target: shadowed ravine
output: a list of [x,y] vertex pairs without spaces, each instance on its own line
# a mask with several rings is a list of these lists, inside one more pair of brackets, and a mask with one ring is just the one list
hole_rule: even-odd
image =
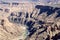
[[[0,22],[0,26],[1,26],[0,30],[3,30],[3,31],[1,31],[1,33],[3,36],[1,36],[2,37],[1,40],[15,40],[16,38],[21,38],[21,40],[50,40],[53,39],[54,40],[56,39],[57,40],[57,39],[60,39],[60,38],[56,38],[60,36],[59,34],[60,34],[60,8],[57,7],[51,7],[51,6],[36,5],[35,8],[32,9],[32,12],[28,12],[28,10],[25,12],[24,10],[23,11],[11,11],[11,10],[14,10],[12,9],[10,10],[11,12],[8,12],[8,9],[5,10],[5,13],[4,13],[1,15],[2,17],[1,18],[3,18],[0,20],[1,22]],[[2,9],[0,9],[0,11],[2,11]],[[7,17],[4,16],[9,15]],[[6,13],[9,13],[9,14],[6,14]],[[5,36],[4,38],[3,36]],[[29,11],[30,11],[30,10]],[[3,35],[4,34],[4,35]],[[57,35],[57,36],[56,35]],[[59,36],[58,36],[59,35]],[[56,36],[56,37],[55,36]]]
[[[58,28],[59,25],[57,23],[58,21],[57,20],[60,17],[60,13],[59,12],[60,11],[60,8],[57,8],[57,7],[54,8],[54,7],[51,7],[51,6],[43,6],[43,5],[37,5],[35,6],[35,9],[33,9],[32,13],[29,14],[27,11],[25,14],[23,14],[24,12],[18,12],[18,15],[15,15],[14,13],[11,13],[11,15],[7,18],[12,19],[10,21],[14,23],[22,24],[27,26],[27,29],[29,31],[29,35],[27,36],[32,37],[34,34],[35,36],[38,35],[39,36],[39,35],[42,35],[42,36],[45,35],[45,34],[42,33],[46,33],[47,35],[46,36],[48,36],[49,35],[50,36],[51,34],[49,33],[49,31],[51,31],[51,33],[53,32],[54,35],[54,31],[58,30],[58,29],[60,29],[60,28]],[[36,40],[42,40],[37,38]],[[55,29],[54,27],[56,27],[57,28],[56,30]],[[46,39],[47,40],[45,37],[43,37],[44,38],[44,40]],[[16,18],[13,17],[13,16],[16,16]],[[54,31],[51,31],[52,30],[52,27]],[[12,18],[9,17],[12,16]],[[48,29],[51,28],[51,30]],[[50,21],[52,21],[50,22]],[[41,30],[43,30],[41,31]],[[60,19],[59,19],[60,20]],[[57,25],[57,26],[56,25]],[[48,33],[47,32],[48,32]],[[43,34],[43,35],[42,35]],[[53,36],[53,35],[52,35]]]

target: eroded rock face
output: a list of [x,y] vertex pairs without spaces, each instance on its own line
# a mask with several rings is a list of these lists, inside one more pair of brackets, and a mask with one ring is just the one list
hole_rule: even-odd
[[[1,14],[0,18],[2,19],[0,20],[0,33],[1,35],[0,36],[2,36],[0,37],[0,40],[19,40],[19,39],[22,39],[22,40],[45,40],[47,38],[47,35],[49,35],[51,39],[52,38],[52,36],[55,36],[55,34],[56,34],[60,32],[60,30],[58,30],[60,25],[59,22],[60,23],[60,21],[59,21],[60,19],[58,18],[59,16],[57,17],[58,14],[59,14],[59,10],[60,10],[60,8],[54,8],[54,7],[50,7],[50,6],[36,5],[35,8],[32,9],[32,11],[30,11],[29,10],[26,12],[23,9],[22,11],[17,11],[19,8],[18,9],[16,8],[17,10],[14,9],[15,7],[12,7],[12,9],[10,8],[10,12],[6,12],[10,14],[7,14],[3,12],[3,14]],[[14,9],[14,11],[12,11]],[[52,31],[53,28],[53,31]],[[6,15],[8,15],[6,16]],[[21,9],[20,10],[21,10]],[[57,20],[58,20],[58,21]],[[54,35],[53,35],[54,34]]]
[[[27,26],[21,25],[19,25],[8,22],[10,21],[4,20],[4,24],[0,26],[0,32],[1,36],[0,39],[3,40],[12,40],[17,38],[17,40],[20,39],[24,40],[27,36],[28,35],[28,31],[26,27]],[[1,37],[2,37],[2,38],[1,39]]]

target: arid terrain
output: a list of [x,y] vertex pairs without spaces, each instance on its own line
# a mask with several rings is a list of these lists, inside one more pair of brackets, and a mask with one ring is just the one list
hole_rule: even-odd
[[[54,39],[55,35],[60,34],[60,8],[56,7],[48,6],[38,5],[34,3],[11,3],[1,4],[0,2],[0,40],[48,40],[46,39],[51,40],[56,40]],[[60,38],[57,38],[55,39],[60,39]],[[60,37],[60,35],[58,36]]]

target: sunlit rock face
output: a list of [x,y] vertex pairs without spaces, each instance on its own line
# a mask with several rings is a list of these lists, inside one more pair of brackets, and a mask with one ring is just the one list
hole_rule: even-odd
[[[4,5],[1,5],[1,9],[0,9],[1,15],[0,15],[0,25],[1,27],[0,28],[1,31],[0,32],[1,35],[0,35],[1,37],[0,37],[0,40],[45,40],[47,37],[48,34],[52,38],[52,36],[55,36],[55,34],[59,33],[60,32],[60,12],[59,11],[60,11],[60,8],[57,7],[51,7],[51,6],[43,6],[43,5],[37,5],[33,3],[22,3],[16,6],[16,5],[13,5],[14,3],[10,5],[4,7]],[[51,31],[51,26],[53,28],[53,32]],[[58,26],[58,29],[55,28]],[[50,29],[50,30],[49,30]],[[59,30],[58,29],[59,29]],[[54,31],[55,30],[55,31]],[[56,31],[57,30],[57,31]]]
[[[50,6],[42,6],[42,5],[36,5],[32,12],[28,12],[28,11],[27,12],[24,11],[22,12],[21,10],[20,12],[11,12],[11,14],[8,16],[8,19],[11,23],[19,24],[19,25],[26,25],[27,29],[29,33],[28,36],[31,37],[30,40],[32,39],[32,40],[36,40],[34,39],[36,37],[36,33],[38,33],[38,35],[40,35],[40,37],[42,37],[41,39],[43,40],[44,37],[44,40],[45,40],[48,34],[45,31],[49,29],[44,27],[44,26],[41,26],[41,25],[44,25],[47,24],[47,27],[49,25],[53,26],[53,25],[57,24],[58,26],[60,25],[58,22],[58,21],[57,21],[58,19],[60,20],[58,17],[59,17],[58,14],[60,14],[58,13],[60,8],[57,8],[58,7],[54,8],[54,7],[50,7]],[[41,29],[38,30],[38,32],[37,32],[37,28],[41,26]],[[55,33],[53,32],[54,35],[51,36],[53,36],[59,32],[59,31]],[[44,33],[45,36],[43,36]],[[43,32],[45,32],[43,33]],[[51,35],[51,34],[50,34]],[[46,36],[46,37],[45,36]],[[33,39],[32,39],[33,38]],[[39,39],[39,38],[38,39]]]

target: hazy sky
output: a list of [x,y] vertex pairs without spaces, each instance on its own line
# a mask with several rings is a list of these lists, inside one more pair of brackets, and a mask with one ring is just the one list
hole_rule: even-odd
[[[26,3],[26,1],[31,2],[38,2],[38,0],[2,0],[3,1],[10,1],[11,2],[16,1],[21,2],[25,1]],[[0,0],[0,1],[1,1],[1,0]]]
[[47,3],[53,1],[51,2],[55,2],[59,0],[0,0],[1,3],[1,1],[10,2],[40,2]]
[[[39,0],[8,0],[8,1],[39,1]],[[7,1],[7,0],[3,0],[3,1]],[[47,0],[43,0],[43,1],[47,1]],[[48,1],[50,1],[48,0]],[[52,0],[53,1],[53,0]],[[56,0],[55,1],[56,1]]]

